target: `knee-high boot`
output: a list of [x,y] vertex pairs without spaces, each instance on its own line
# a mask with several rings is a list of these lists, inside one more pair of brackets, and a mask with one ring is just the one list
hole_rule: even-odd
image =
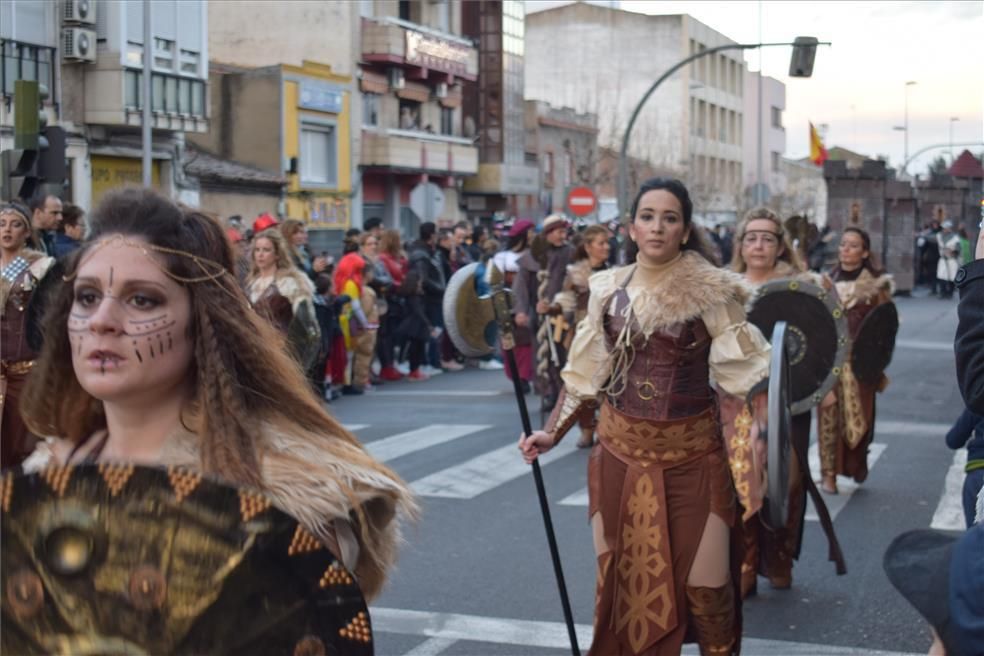
[[701,656],[725,656],[731,654],[737,641],[735,622],[735,604],[733,587],[731,583],[717,588],[687,586],[686,591],[692,626],[698,642]]
[[759,544],[760,520],[757,513],[744,522],[743,531],[744,557],[741,566],[741,576],[740,589],[742,600],[757,593],[757,581],[760,559]]
[[832,476],[837,474],[837,452],[838,426],[838,415],[839,407],[836,403],[826,407],[818,407],[818,442],[821,470],[822,474],[826,476]]

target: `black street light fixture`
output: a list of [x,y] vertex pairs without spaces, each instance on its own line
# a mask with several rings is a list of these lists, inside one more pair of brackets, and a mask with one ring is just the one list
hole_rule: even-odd
[[820,42],[816,37],[802,36],[797,38],[792,42],[743,44],[728,44],[707,49],[684,58],[665,72],[649,89],[643,96],[635,108],[629,120],[621,145],[618,176],[618,202],[620,219],[624,217],[628,207],[628,189],[627,152],[631,132],[643,106],[660,84],[686,65],[701,57],[727,50],[749,50],[763,47],[782,46],[793,46],[789,72],[790,77],[811,77],[818,45],[831,45],[831,42]]

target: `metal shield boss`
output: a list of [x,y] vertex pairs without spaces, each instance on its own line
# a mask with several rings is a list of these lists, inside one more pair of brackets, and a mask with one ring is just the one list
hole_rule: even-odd
[[789,327],[785,322],[779,321],[775,325],[771,334],[772,341],[768,394],[768,423],[766,479],[767,483],[766,500],[766,519],[770,527],[777,529],[785,525],[789,485],[790,460],[793,456],[791,449],[792,441],[792,415],[790,410],[791,376],[791,368],[788,356],[788,343]]
[[839,304],[835,294],[816,285],[791,278],[772,280],[760,286],[747,319],[759,328],[768,339],[778,321],[786,322],[786,337],[791,381],[790,400],[792,415],[800,414],[819,404],[822,399],[833,387],[841,373],[848,350],[847,324],[843,309]]
[[851,365],[853,373],[859,382],[870,385],[878,384],[891,361],[899,325],[898,313],[894,303],[889,302],[876,306],[863,318],[851,350]]
[[4,544],[0,558],[3,632],[0,636],[0,651],[6,654],[237,654],[372,655],[374,645],[367,604],[354,578],[326,546],[294,519],[275,508],[269,498],[254,490],[222,485],[189,470],[103,463],[98,465],[52,466],[32,475],[7,471],[0,476],[0,524]]
[[473,263],[461,268],[453,274],[447,284],[443,302],[443,313],[446,331],[453,344],[465,357],[482,357],[493,352],[496,340],[496,328],[495,315],[491,298],[487,296],[481,297],[477,294],[475,277],[479,264]]

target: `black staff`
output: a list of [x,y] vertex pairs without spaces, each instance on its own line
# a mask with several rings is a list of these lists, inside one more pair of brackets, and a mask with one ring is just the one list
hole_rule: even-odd
[[[491,270],[492,300],[503,351],[511,371],[514,390],[521,418],[524,434],[529,435],[533,432],[514,354],[514,330],[511,311],[512,307],[510,293],[505,287],[503,274],[494,265]],[[539,461],[535,459],[531,465],[544,523],[565,619],[574,656],[580,655],[569,599],[563,575],[558,548],[554,532]]]

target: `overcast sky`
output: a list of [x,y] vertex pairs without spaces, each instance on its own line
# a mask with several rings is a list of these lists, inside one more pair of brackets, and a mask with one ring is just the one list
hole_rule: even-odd
[[[786,156],[796,158],[809,154],[808,122],[827,125],[825,146],[842,146],[870,156],[885,155],[894,167],[903,161],[904,133],[892,128],[903,125],[906,81],[918,82],[909,88],[909,156],[932,144],[949,144],[951,122],[953,143],[984,142],[984,1],[937,2],[854,2],[829,0],[822,2],[748,1],[671,1],[623,0],[619,2],[595,2],[635,12],[655,14],[686,13],[737,42],[791,42],[796,35],[813,35],[834,45],[819,48],[812,79],[787,78],[790,50],[781,46],[744,53],[750,71],[758,70],[760,54],[764,73],[786,83],[787,98],[784,122],[787,134]],[[912,161],[909,173],[923,173],[934,156],[949,153],[947,148],[928,152]],[[561,0],[527,0],[527,13],[568,3]],[[976,155],[984,150],[984,146],[970,147]]]

